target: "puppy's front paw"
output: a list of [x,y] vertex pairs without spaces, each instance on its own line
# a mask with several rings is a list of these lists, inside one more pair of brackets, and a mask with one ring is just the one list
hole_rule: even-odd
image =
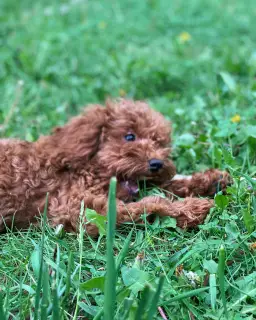
[[206,175],[207,173],[208,179],[208,195],[210,196],[214,196],[217,192],[221,191],[225,193],[227,187],[231,185],[232,183],[232,179],[228,172],[224,171],[221,171],[217,169],[210,169],[205,172]]
[[179,213],[176,218],[177,220],[177,225],[182,228],[191,228],[195,227],[203,222],[210,210],[214,205],[214,201],[211,199],[203,199],[187,197],[184,201],[176,201],[174,204],[175,208],[178,212]]

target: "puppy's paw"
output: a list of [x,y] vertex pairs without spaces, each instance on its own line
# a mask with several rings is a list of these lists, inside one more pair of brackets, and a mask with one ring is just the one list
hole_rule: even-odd
[[214,205],[214,201],[210,199],[203,199],[187,197],[184,201],[178,201],[174,202],[173,207],[175,207],[177,214],[176,212],[177,225],[182,228],[191,228],[195,227],[203,222],[210,210]]
[[206,175],[207,173],[208,179],[208,195],[210,196],[214,196],[217,192],[222,191],[224,194],[226,191],[227,187],[231,185],[232,183],[232,179],[228,172],[224,171],[221,171],[217,169],[210,169],[205,172]]

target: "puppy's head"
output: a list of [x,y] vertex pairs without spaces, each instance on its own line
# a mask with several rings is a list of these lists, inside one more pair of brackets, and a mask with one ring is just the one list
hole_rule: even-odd
[[101,142],[97,154],[97,160],[100,164],[110,176],[115,175],[126,190],[131,193],[136,192],[136,188],[137,182],[147,180],[153,183],[157,183],[171,179],[175,173],[175,168],[172,162],[169,158],[170,152],[170,136],[171,130],[170,123],[159,113],[150,108],[145,102],[137,102],[126,100],[122,100],[117,102],[107,102],[106,111],[107,120],[102,130]]
[[128,100],[119,100],[115,102],[108,101],[105,108],[98,105],[86,108],[84,114],[73,119],[66,125],[60,128],[56,128],[49,140],[46,136],[45,148],[50,146],[49,155],[51,163],[60,169],[71,168],[75,170],[83,169],[87,170],[88,166],[96,165],[105,177],[117,176],[118,180],[127,192],[133,193],[137,187],[137,181],[148,180],[155,184],[170,179],[175,175],[175,168],[172,162],[168,159],[170,152],[170,123],[159,113],[153,110],[144,102],[136,102]]

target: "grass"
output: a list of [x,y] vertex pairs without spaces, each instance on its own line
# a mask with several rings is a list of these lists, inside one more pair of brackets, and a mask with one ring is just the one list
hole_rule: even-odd
[[[55,1],[1,0],[0,5],[0,91],[1,95],[0,110],[1,136],[18,137],[33,141],[41,134],[49,133],[52,126],[63,124],[72,115],[78,113],[82,105],[93,102],[101,102],[108,96],[125,96],[147,100],[173,122],[173,156],[180,173],[189,173],[209,167],[228,168],[235,180],[227,196],[219,194],[216,198],[216,206],[200,229],[188,232],[168,227],[168,221],[157,220],[153,225],[137,226],[129,225],[117,230],[112,244],[115,258],[116,274],[115,287],[108,287],[113,293],[108,302],[110,306],[115,300],[115,319],[245,319],[256,319],[256,286],[255,257],[256,244],[255,217],[256,213],[255,182],[251,178],[256,175],[256,62],[255,5],[253,0],[231,0],[227,2],[212,0],[169,1],[165,0],[85,1],[81,0]],[[86,236],[81,226],[78,236],[64,233],[45,227],[0,235],[0,319],[15,319],[67,319],[99,319],[103,318],[106,271],[110,254],[106,255],[106,238],[104,234],[96,241]]]

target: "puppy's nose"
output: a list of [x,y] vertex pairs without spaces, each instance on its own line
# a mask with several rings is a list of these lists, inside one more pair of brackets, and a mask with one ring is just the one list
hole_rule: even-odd
[[163,166],[163,161],[158,159],[152,159],[150,160],[149,161],[149,168],[151,172],[156,172],[160,170]]

